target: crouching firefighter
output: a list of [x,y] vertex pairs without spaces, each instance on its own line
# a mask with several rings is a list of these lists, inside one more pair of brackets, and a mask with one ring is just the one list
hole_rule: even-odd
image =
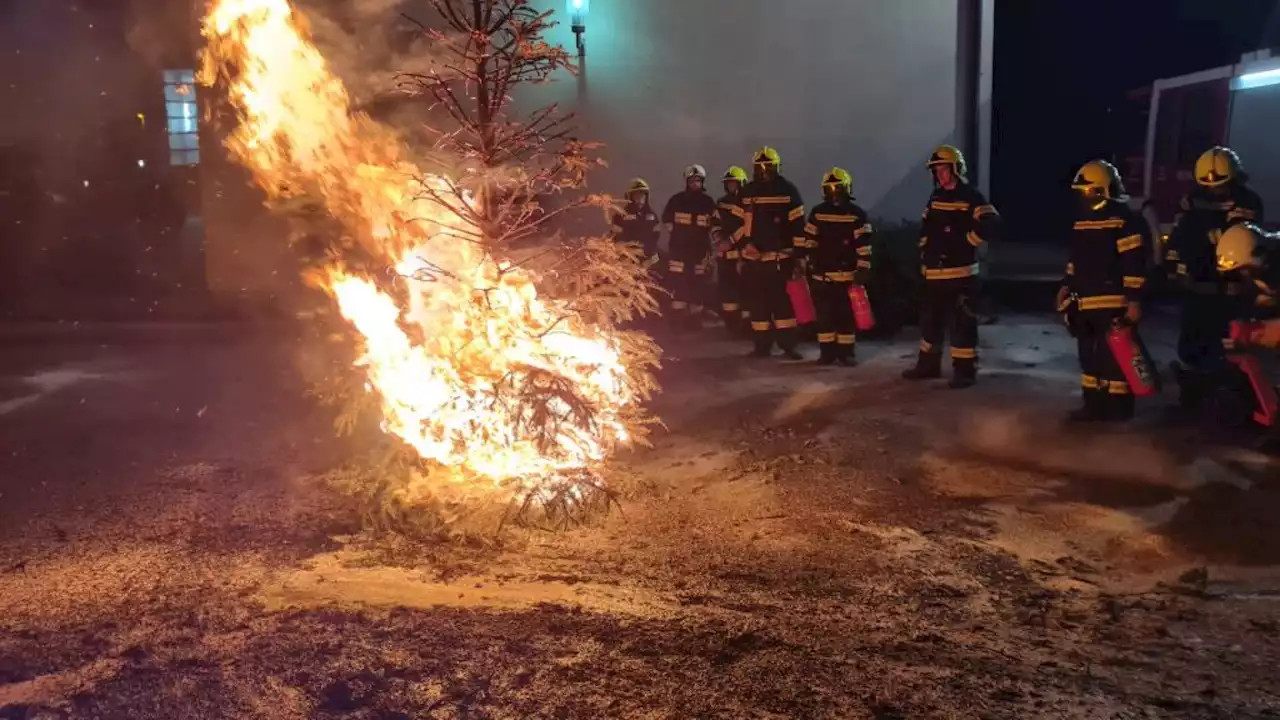
[[1277,293],[1280,289],[1280,237],[1266,233],[1255,223],[1240,223],[1233,226],[1223,233],[1216,246],[1216,266],[1224,282],[1231,320],[1258,320],[1275,316],[1280,302]]
[[1174,368],[1179,380],[1181,408],[1192,411],[1198,408],[1225,360],[1222,344],[1231,316],[1232,301],[1216,266],[1215,247],[1224,232],[1239,223],[1263,222],[1263,205],[1259,196],[1245,185],[1246,179],[1238,155],[1228,148],[1214,147],[1202,154],[1195,164],[1196,187],[1180,201],[1178,216],[1168,244],[1165,269],[1183,293],[1177,363]]
[[742,200],[745,211],[745,233],[741,255],[743,261],[742,290],[750,320],[754,345],[750,357],[769,357],[776,342],[787,360],[804,360],[797,350],[797,323],[786,285],[796,271],[795,249],[804,244],[804,208],[798,189],[780,174],[780,157],[776,150],[766,146],[756,153],[753,162],[753,180],[744,187]]
[[1134,414],[1134,397],[1122,371],[1108,344],[1107,335],[1120,322],[1136,326],[1141,317],[1140,304],[1148,261],[1142,224],[1128,206],[1118,171],[1109,162],[1094,160],[1084,165],[1075,176],[1072,186],[1077,195],[1078,209],[1070,238],[1069,259],[1058,298],[1058,309],[1068,315],[1068,326],[1077,339],[1081,378],[1083,405],[1068,417],[1079,422],[1129,420]]
[[684,170],[685,189],[671,197],[665,206],[662,218],[664,226],[670,231],[666,280],[666,286],[670,295],[671,325],[677,329],[700,329],[706,273],[706,262],[709,255],[711,222],[717,205],[705,189],[706,170],[701,166],[694,164]]
[[949,331],[953,373],[949,384],[950,388],[968,388],[976,381],[977,365],[978,319],[974,306],[979,270],[978,249],[999,230],[999,214],[977,189],[968,184],[966,163],[961,152],[955,147],[943,144],[934,151],[927,165],[933,176],[935,187],[924,212],[919,243],[923,283],[920,320],[921,342],[916,366],[903,372],[904,379],[917,380],[941,377],[942,343]]
[[649,201],[649,185],[643,178],[634,178],[628,185],[626,191],[627,203],[621,211],[615,213],[611,221],[612,238],[617,242],[632,246],[641,253],[641,261],[647,268],[657,264],[661,224],[656,213],[651,207]]
[[[1248,350],[1252,347],[1275,346],[1278,326],[1274,324],[1277,305],[1277,290],[1280,286],[1280,270],[1277,266],[1277,237],[1266,235],[1256,224],[1240,222],[1223,233],[1216,246],[1217,267],[1224,280],[1232,307],[1228,333],[1223,343],[1230,370],[1222,376],[1219,391],[1235,398],[1214,404],[1214,419],[1230,428],[1244,427],[1252,422],[1273,430],[1280,422],[1280,401],[1275,384],[1260,358]],[[1268,328],[1267,319],[1271,319],[1272,327]]]
[[744,330],[744,322],[747,316],[742,307],[741,284],[739,269],[741,247],[745,236],[745,211],[742,201],[742,191],[748,180],[746,171],[736,165],[727,169],[722,178],[725,195],[717,201],[717,207],[712,222],[712,238],[717,259],[717,276],[718,294],[723,321],[730,332],[736,334]]
[[817,336],[821,351],[817,364],[855,366],[856,325],[848,290],[855,284],[865,284],[869,279],[872,265],[871,226],[867,221],[865,211],[852,201],[850,174],[843,169],[836,167],[826,173],[822,182],[824,201],[813,209],[805,226],[804,256],[816,312]]

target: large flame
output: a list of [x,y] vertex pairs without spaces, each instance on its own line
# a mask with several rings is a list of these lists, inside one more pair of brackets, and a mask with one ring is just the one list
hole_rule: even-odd
[[[394,132],[351,108],[343,83],[331,73],[288,0],[218,0],[205,20],[206,50],[202,80],[224,79],[240,121],[226,145],[270,195],[312,192],[323,197],[327,209],[362,246],[406,278],[409,286],[391,294],[369,279],[340,266],[328,267],[323,282],[343,315],[362,337],[362,365],[371,390],[381,398],[384,431],[394,433],[423,457],[453,470],[455,478],[477,478],[497,486],[530,488],[560,473],[593,467],[629,437],[619,411],[640,399],[629,378],[615,335],[584,322],[559,303],[541,299],[531,273],[502,266],[476,244],[456,237],[475,230],[439,203],[422,200],[422,183],[445,183],[445,179],[422,174]],[[526,399],[508,396],[512,378],[570,387],[596,410],[594,420],[559,424],[547,443],[547,413],[531,413]],[[567,402],[555,401],[551,416],[572,415]]]

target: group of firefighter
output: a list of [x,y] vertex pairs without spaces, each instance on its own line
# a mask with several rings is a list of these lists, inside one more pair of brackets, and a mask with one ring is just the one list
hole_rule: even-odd
[[[1175,371],[1179,384],[1179,409],[1198,414],[1206,400],[1230,382],[1233,371],[1226,355],[1246,343],[1265,345],[1269,332],[1246,323],[1271,313],[1276,304],[1275,239],[1262,232],[1263,200],[1250,188],[1237,153],[1219,145],[1203,152],[1194,165],[1195,186],[1182,198],[1168,242],[1157,250],[1163,259],[1152,268],[1150,243],[1158,240],[1141,216],[1131,210],[1119,173],[1113,165],[1099,159],[1085,164],[1073,179],[1079,205],[1070,242],[1070,257],[1056,303],[1078,341],[1084,406],[1072,413],[1072,419],[1086,421],[1121,421],[1133,418],[1135,390],[1154,390],[1158,375],[1136,334],[1150,278],[1163,277],[1180,299],[1180,324]],[[1131,329],[1132,346],[1116,341],[1116,330]]]
[[[618,240],[642,246],[646,261],[656,265],[669,298],[666,319],[676,329],[700,328],[713,262],[722,317],[732,332],[750,332],[754,343],[750,357],[768,358],[776,344],[785,360],[804,360],[798,349],[798,323],[787,282],[800,276],[808,279],[815,311],[821,364],[854,366],[856,329],[848,292],[851,286],[865,284],[872,266],[871,227],[865,211],[853,202],[851,176],[843,168],[833,168],[823,177],[824,200],[807,215],[798,188],[780,173],[780,156],[774,148],[766,147],[755,153],[752,178],[739,166],[730,167],[721,178],[725,194],[716,201],[705,191],[706,172],[702,165],[691,165],[684,170],[685,189],[669,199],[660,218],[648,205],[649,185],[642,179],[632,180],[627,189],[627,206],[614,217],[613,230]],[[664,227],[671,233],[665,265],[658,265],[658,235]]]
[[[706,190],[707,171],[699,164],[684,169],[685,188],[668,200],[660,216],[650,207],[648,182],[638,178],[628,183],[625,207],[612,217],[614,239],[640,248],[646,264],[656,272],[669,296],[663,315],[674,331],[701,328],[712,274],[715,278],[722,319],[732,331],[751,334],[751,358],[770,358],[776,344],[785,360],[802,361],[793,293],[797,280],[807,281],[820,353],[818,364],[854,366],[858,327],[856,296],[873,269],[872,226],[865,211],[854,201],[851,174],[836,166],[822,176],[823,201],[806,214],[798,188],[781,174],[779,152],[766,146],[754,154],[751,177],[740,166],[729,167],[721,178],[725,194],[716,201]],[[1140,214],[1131,211],[1117,169],[1109,163],[1094,159],[1079,169],[1071,185],[1079,202],[1057,306],[1077,340],[1084,402],[1070,417],[1077,421],[1116,421],[1133,417],[1134,392],[1107,339],[1116,328],[1137,329],[1156,239]],[[1207,386],[1196,378],[1209,376],[1222,355],[1229,322],[1275,300],[1263,273],[1262,202],[1248,187],[1237,155],[1217,146],[1204,153],[1195,165],[1196,188],[1184,199],[1167,247],[1170,274],[1184,295],[1178,369],[1185,404],[1194,404]],[[1000,232],[1000,214],[968,180],[965,159],[959,149],[945,144],[934,151],[927,164],[935,186],[923,213],[919,244],[922,290],[919,321],[921,341],[915,365],[902,373],[909,381],[941,378],[944,343],[948,340],[952,370],[948,388],[969,388],[977,380],[979,320],[975,310],[980,248]],[[670,234],[666,257],[659,257],[659,237],[664,229]]]

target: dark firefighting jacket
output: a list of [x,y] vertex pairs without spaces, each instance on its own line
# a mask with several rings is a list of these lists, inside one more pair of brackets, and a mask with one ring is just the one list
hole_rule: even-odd
[[783,177],[779,176],[769,181],[751,181],[744,187],[741,199],[746,212],[744,244],[751,244],[760,254],[758,258],[748,258],[768,262],[790,258],[804,243],[804,206],[798,189]]
[[704,191],[695,191],[687,189],[672,196],[665,206],[662,218],[663,222],[670,232],[670,242],[669,251],[672,257],[685,261],[700,262],[708,255],[710,248],[710,232],[712,219],[716,209],[716,202]]
[[922,274],[926,280],[943,280],[976,276],[979,272],[977,250],[988,240],[994,239],[999,228],[999,215],[994,206],[988,203],[980,191],[966,183],[960,183],[954,189],[936,188],[932,194],[923,214],[920,244]]
[[1124,309],[1129,302],[1139,300],[1144,289],[1149,250],[1145,249],[1146,238],[1137,217],[1124,201],[1108,200],[1098,209],[1081,213],[1074,223],[1069,244],[1069,258],[1063,283],[1076,298],[1078,310]]
[[1167,246],[1165,259],[1167,275],[1184,280],[1192,292],[1213,293],[1218,292],[1216,257],[1216,243],[1222,232],[1237,223],[1248,222],[1263,223],[1263,202],[1256,193],[1242,185],[1235,185],[1224,195],[1219,196],[1198,187],[1180,200],[1178,215]]
[[823,202],[813,209],[804,228],[804,253],[808,266],[808,271],[812,279],[839,282],[866,282],[872,266],[872,225],[867,222],[865,210],[851,202],[841,203]]
[[717,255],[721,258],[730,260],[739,258],[742,244],[745,238],[745,219],[746,213],[741,194],[726,194],[717,201],[717,208],[712,220],[712,225],[715,231],[714,236],[717,243],[732,243],[732,248],[723,252],[717,251]]
[[643,257],[647,259],[657,254],[661,225],[655,211],[646,203],[640,204],[629,202],[622,211],[614,214],[611,223],[613,238],[617,242],[633,244],[643,249]]

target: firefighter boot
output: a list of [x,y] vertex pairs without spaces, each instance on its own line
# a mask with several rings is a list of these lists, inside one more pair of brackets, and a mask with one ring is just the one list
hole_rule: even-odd
[[820,357],[814,362],[818,365],[823,366],[828,366],[836,364],[837,360],[836,348],[834,344],[830,343],[820,343]]
[[971,387],[976,383],[976,363],[972,360],[956,362],[953,368],[953,372],[947,386],[952,389],[963,389]]
[[685,319],[685,331],[691,334],[700,334],[704,328],[703,316],[704,310],[702,306],[694,305],[690,305],[690,311]]
[[1092,388],[1087,388],[1082,391],[1083,406],[1070,412],[1067,417],[1067,421],[1071,423],[1081,423],[1102,422],[1106,417],[1106,410],[1105,405],[1107,398],[1104,393]]
[[1188,415],[1197,414],[1201,409],[1212,385],[1210,374],[1199,369],[1190,367],[1178,361],[1171,363],[1174,374],[1179,386],[1178,408]]
[[918,357],[917,364],[913,367],[906,370],[901,374],[903,378],[909,380],[920,380],[935,379],[941,377],[941,353],[931,353],[921,352]]
[[1135,400],[1133,394],[1109,394],[1106,399],[1105,412],[1105,420],[1117,422],[1126,422],[1133,419],[1135,412]]
[[753,348],[747,355],[748,358],[754,359],[769,358],[772,354],[773,343],[768,333],[757,331],[753,331]]
[[856,367],[858,363],[856,362],[854,347],[851,345],[838,345],[836,349],[835,360],[838,365],[845,367]]
[[687,321],[687,310],[683,307],[676,307],[673,305],[670,312],[664,318],[667,331],[672,335],[682,335],[688,326]]

